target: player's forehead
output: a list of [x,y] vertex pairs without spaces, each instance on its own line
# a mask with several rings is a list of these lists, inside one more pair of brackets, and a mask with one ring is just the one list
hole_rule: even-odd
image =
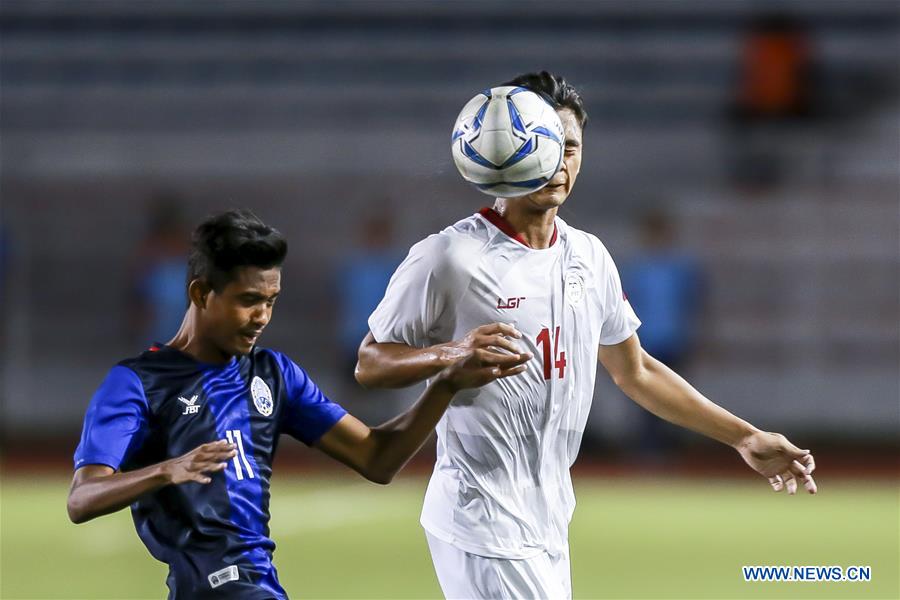
[[568,108],[561,108],[556,111],[561,121],[565,135],[567,141],[575,141],[580,145],[582,138],[582,129],[574,112]]
[[281,267],[262,268],[253,266],[235,267],[231,279],[225,288],[226,292],[235,294],[252,293],[257,293],[264,296],[270,296],[280,292],[281,272]]

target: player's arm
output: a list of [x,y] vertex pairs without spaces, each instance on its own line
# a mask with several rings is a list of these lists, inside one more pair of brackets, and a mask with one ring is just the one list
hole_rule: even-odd
[[79,468],[74,475],[67,502],[67,511],[72,522],[81,523],[103,515],[115,512],[130,505],[141,496],[168,485],[175,485],[191,481],[203,484],[211,483],[211,474],[224,470],[227,465],[226,461],[236,454],[235,446],[223,440],[202,445],[184,455],[137,470],[119,473],[107,465],[89,464]]
[[676,373],[654,358],[641,348],[637,335],[633,335],[621,343],[607,346],[600,346],[599,359],[620,389],[639,405],[656,415],[679,426],[685,427],[729,445],[737,450],[749,466],[767,478],[776,492],[786,487],[789,494],[795,494],[799,479],[809,493],[816,493],[816,485],[811,475],[815,467],[814,460],[810,452],[798,448],[780,434],[762,431],[707,399]]
[[530,355],[506,354],[480,348],[441,372],[411,408],[393,419],[375,428],[370,428],[351,415],[347,414],[314,444],[327,454],[352,468],[374,483],[388,484],[419,449],[431,433],[448,406],[455,393],[461,389],[479,387],[497,379],[513,376],[523,372]]
[[[518,356],[526,356],[510,338],[518,339],[522,336],[513,326],[502,323],[495,323],[474,328],[464,338],[446,343],[423,348],[415,348],[402,343],[378,343],[371,332],[362,340],[359,350],[355,376],[360,385],[371,388],[396,388],[409,386],[434,376],[452,364],[472,356],[478,349],[500,348]],[[507,356],[495,352],[491,352],[484,356]]]

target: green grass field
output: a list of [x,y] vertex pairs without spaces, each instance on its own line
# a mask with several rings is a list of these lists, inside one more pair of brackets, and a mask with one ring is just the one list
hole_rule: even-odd
[[[579,505],[571,529],[574,594],[576,598],[900,598],[898,486],[884,482],[821,482],[818,497],[774,495],[764,484],[671,481],[660,485],[642,481],[581,478],[575,482]],[[271,527],[278,547],[274,558],[284,585],[294,598],[434,598],[440,595],[418,519],[425,480],[405,477],[389,487],[379,487],[348,477],[324,479],[292,474],[278,476],[273,483]],[[64,507],[68,481],[63,478],[3,478],[2,483],[2,554],[0,558],[0,595],[4,598],[165,598],[165,567],[152,559],[137,539],[127,511],[76,527],[67,521]],[[871,565],[871,583],[744,583],[741,565]]]

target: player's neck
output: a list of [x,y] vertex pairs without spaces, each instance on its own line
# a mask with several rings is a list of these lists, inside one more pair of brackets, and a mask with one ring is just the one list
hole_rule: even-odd
[[523,202],[510,201],[509,199],[498,198],[495,202],[493,209],[502,216],[531,248],[538,249],[545,249],[550,247],[555,229],[555,219],[558,208],[554,207],[545,209],[538,209],[528,206]]
[[215,365],[228,363],[232,357],[223,353],[200,334],[199,327],[192,307],[187,311],[177,334],[166,345],[190,356],[198,362]]

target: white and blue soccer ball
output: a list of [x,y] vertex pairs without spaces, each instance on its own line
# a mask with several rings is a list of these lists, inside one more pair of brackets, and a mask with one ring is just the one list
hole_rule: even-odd
[[534,192],[547,184],[561,167],[564,154],[564,130],[556,110],[539,95],[523,87],[503,86],[483,91],[469,101],[462,109],[453,128],[451,146],[453,160],[462,177],[484,193],[497,197],[514,197]]

